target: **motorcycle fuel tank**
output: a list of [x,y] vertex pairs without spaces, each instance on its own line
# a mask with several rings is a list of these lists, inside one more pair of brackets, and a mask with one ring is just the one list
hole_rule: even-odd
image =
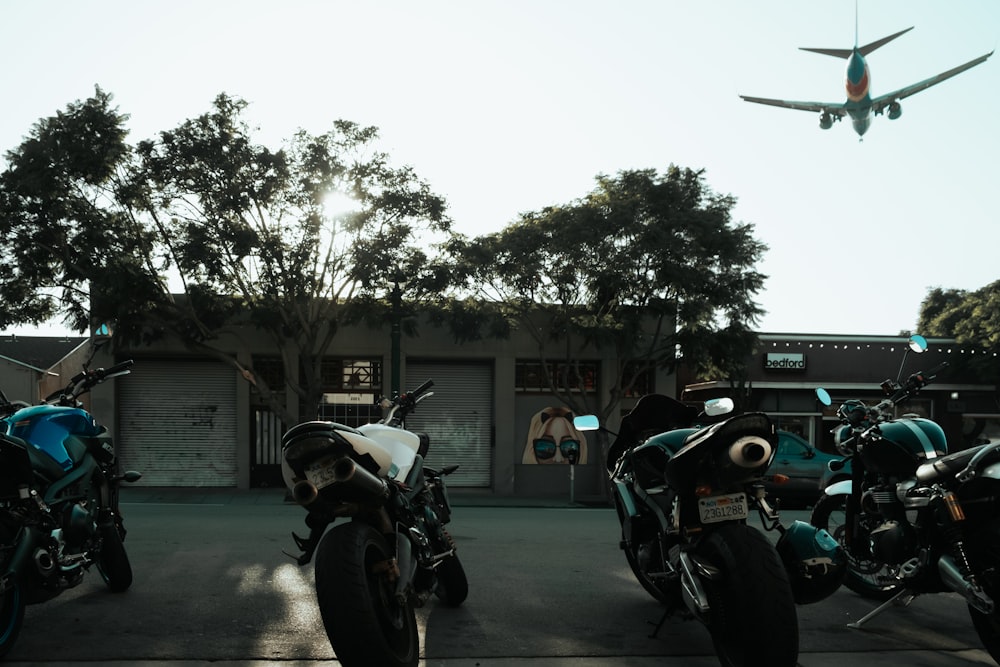
[[928,419],[912,417],[905,417],[880,424],[878,428],[880,436],[865,444],[859,453],[867,469],[877,473],[912,476],[918,466],[930,459],[947,455],[948,451],[946,436],[939,425]]
[[4,420],[7,425],[7,433],[22,439],[55,461],[64,470],[69,470],[83,457],[86,447],[72,436],[89,437],[97,435],[102,431],[91,415],[82,409],[48,405],[39,405],[23,408]]

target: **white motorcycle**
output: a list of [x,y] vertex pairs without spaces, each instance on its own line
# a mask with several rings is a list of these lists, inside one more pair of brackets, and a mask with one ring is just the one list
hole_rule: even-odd
[[[414,608],[423,606],[432,594],[449,606],[459,606],[468,595],[468,582],[454,543],[445,528],[451,513],[444,477],[457,469],[456,465],[435,471],[423,465],[430,439],[425,435],[405,430],[404,418],[422,400],[432,395],[430,379],[414,391],[380,402],[386,413],[382,421],[353,428],[333,422],[313,421],[300,424],[287,431],[282,441],[284,479],[294,499],[307,509],[308,538],[292,535],[302,554],[295,559],[302,566],[315,557],[315,586],[325,629],[339,662],[347,667],[358,665],[416,666],[419,658],[419,638]],[[328,530],[339,517],[349,519]]]

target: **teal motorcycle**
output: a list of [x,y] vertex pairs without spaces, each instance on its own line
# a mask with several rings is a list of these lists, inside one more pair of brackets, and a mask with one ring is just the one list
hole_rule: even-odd
[[[795,667],[798,655],[798,625],[796,605],[816,602],[839,589],[844,562],[839,546],[828,534],[800,521],[783,528],[779,514],[766,498],[765,479],[778,445],[773,422],[763,413],[738,414],[716,422],[734,409],[731,399],[707,400],[703,413],[668,396],[653,394],[642,397],[623,419],[607,457],[612,492],[621,527],[620,546],[638,583],[665,608],[654,637],[667,618],[695,619],[708,627],[719,662],[725,667],[752,665]],[[749,516],[758,513],[765,531],[780,531],[775,544],[761,531],[747,524]],[[579,430],[601,429],[597,417],[586,415],[573,420]],[[715,421],[700,428],[695,424]]]
[[[953,592],[964,597],[978,635],[993,659],[1000,662],[1000,484],[1000,443],[989,443],[949,454],[945,432],[933,421],[910,414],[896,415],[897,407],[920,392],[947,364],[881,383],[886,398],[873,406],[856,399],[844,401],[836,411],[842,423],[834,432],[838,449],[845,459],[829,464],[837,468],[850,461],[851,478],[828,486],[813,510],[810,523],[829,532],[843,547],[849,560],[844,585],[864,597],[884,603],[849,626],[857,629],[892,606],[909,605],[918,595]],[[912,336],[909,350],[921,353],[928,347],[925,338]],[[833,405],[829,392],[819,388],[816,393],[822,404]]]
[[8,653],[17,641],[23,625],[26,605],[44,602],[79,584],[90,567],[95,565],[111,592],[123,592],[131,586],[133,574],[123,543],[126,533],[118,505],[119,483],[136,481],[142,476],[137,472],[118,473],[114,446],[109,431],[80,406],[79,397],[103,381],[130,373],[131,359],[106,369],[86,370],[72,378],[67,387],[51,395],[40,406],[9,401],[0,390],[0,572],[0,657]]

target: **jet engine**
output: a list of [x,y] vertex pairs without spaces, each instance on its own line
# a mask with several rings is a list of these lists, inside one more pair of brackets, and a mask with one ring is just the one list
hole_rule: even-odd
[[820,128],[826,130],[831,128],[835,119],[829,113],[824,111],[821,116],[819,122]]
[[901,105],[897,102],[892,102],[888,107],[888,111],[887,115],[890,120],[898,119],[901,115]]

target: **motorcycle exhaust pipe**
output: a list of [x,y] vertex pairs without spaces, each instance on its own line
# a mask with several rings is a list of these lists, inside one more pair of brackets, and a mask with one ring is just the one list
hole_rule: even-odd
[[938,568],[941,579],[950,589],[966,598],[968,604],[985,614],[991,614],[995,608],[995,603],[979,586],[975,586],[963,576],[958,566],[950,555],[944,554],[938,559]]
[[312,503],[318,498],[319,492],[316,486],[312,483],[306,480],[300,480],[294,484],[291,490],[291,494],[294,501],[303,506],[306,506]]
[[33,555],[33,560],[38,571],[43,577],[49,576],[54,570],[56,566],[56,563],[51,554],[45,549],[40,547],[41,548],[36,549]]
[[755,468],[764,464],[772,454],[772,445],[762,437],[750,435],[739,438],[729,447],[728,454],[730,461],[738,467],[747,468]]
[[385,500],[389,494],[389,486],[387,482],[359,466],[351,459],[347,457],[342,457],[333,464],[334,483],[340,485],[346,485],[353,488],[359,492],[376,500]]

